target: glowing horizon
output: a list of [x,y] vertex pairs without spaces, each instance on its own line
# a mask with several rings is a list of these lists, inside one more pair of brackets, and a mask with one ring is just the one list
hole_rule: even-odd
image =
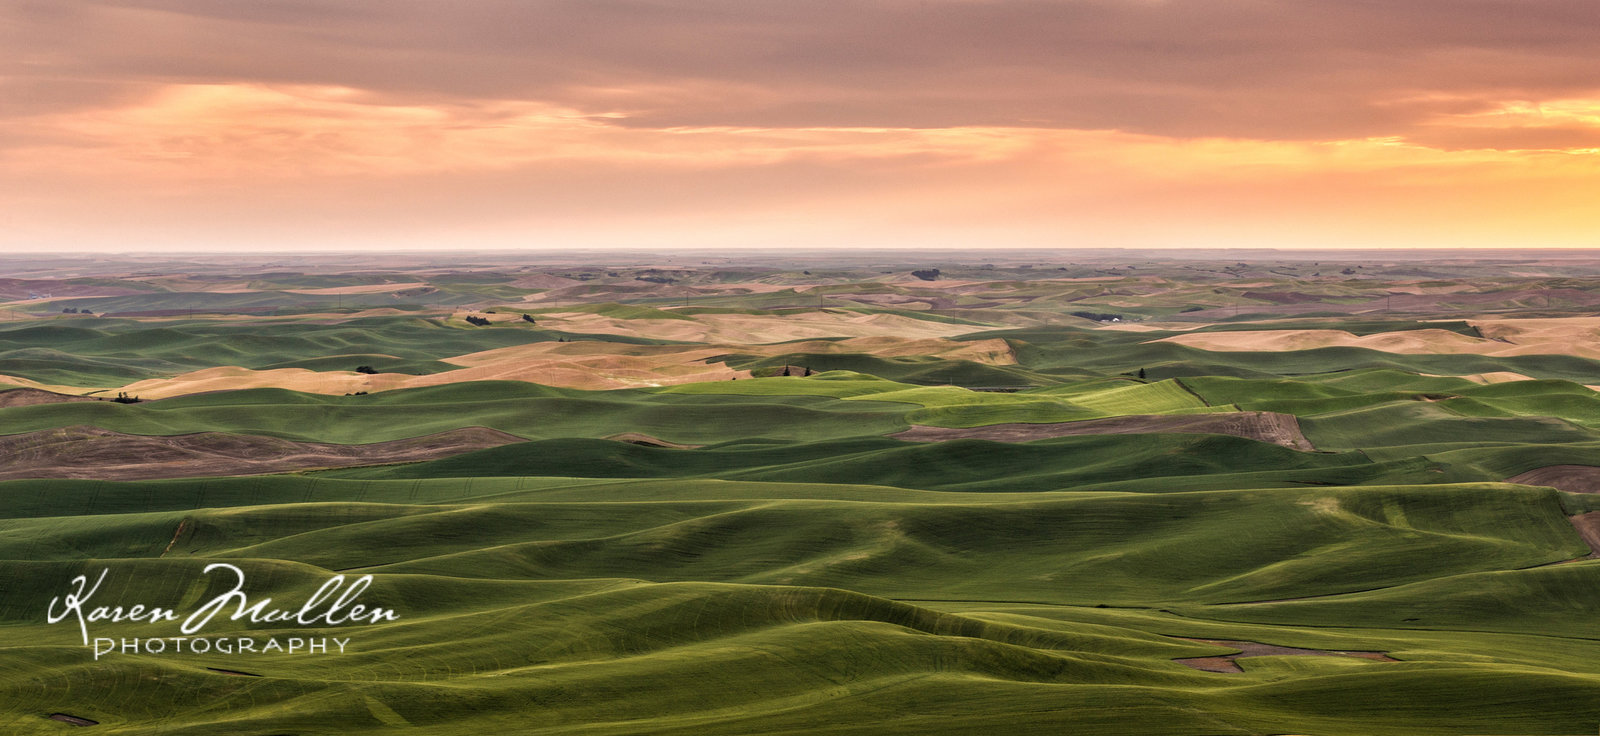
[[1600,247],[1600,20],[1587,0],[1421,1],[1394,7],[1322,0],[1264,4],[1234,0],[973,0],[817,2],[802,8],[738,2],[472,2],[404,5],[367,0],[322,3],[165,0],[118,2],[0,0],[0,249],[17,251],[132,250],[302,250],[396,248],[997,247],[1560,248]]

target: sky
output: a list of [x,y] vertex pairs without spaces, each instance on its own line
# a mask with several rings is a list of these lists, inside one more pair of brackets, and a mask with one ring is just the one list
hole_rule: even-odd
[[0,251],[363,249],[401,248],[1014,247],[1600,247],[1600,3],[1588,0],[794,0],[0,0]]

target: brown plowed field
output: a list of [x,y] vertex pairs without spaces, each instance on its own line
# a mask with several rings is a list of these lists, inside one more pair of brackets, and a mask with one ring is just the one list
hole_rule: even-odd
[[1073,435],[1174,433],[1187,434],[1223,434],[1272,443],[1302,451],[1316,450],[1303,434],[1295,416],[1272,412],[1228,412],[1224,413],[1180,415],[1133,415],[1068,422],[1031,424],[1025,423],[998,424],[969,428],[915,427],[889,436],[904,440],[936,442],[957,439],[980,439],[1003,442],[1019,442]]
[[1238,654],[1176,659],[1174,661],[1198,670],[1227,673],[1238,673],[1243,671],[1234,661],[1240,658],[1263,656],[1333,656],[1359,658],[1387,662],[1397,661],[1383,652],[1371,651],[1351,651],[1308,649],[1265,644],[1247,641],[1192,639],[1187,640],[1242,650]]
[[92,427],[79,426],[0,436],[0,456],[8,459],[0,471],[0,480],[32,478],[60,478],[130,480],[279,473],[297,470],[432,460],[470,451],[526,441],[516,436],[483,427],[471,427],[403,440],[357,445],[298,442],[265,436],[213,432],[168,436],[129,435]]
[[1576,493],[1600,493],[1600,467],[1580,465],[1554,465],[1528,471],[1508,478],[1506,482],[1528,485],[1545,486]]
[[5,408],[67,402],[94,401],[89,397],[68,395],[32,388],[18,388],[0,391],[0,408]]
[[1591,557],[1600,557],[1600,512],[1591,512],[1570,517],[1569,520],[1583,539],[1591,549]]

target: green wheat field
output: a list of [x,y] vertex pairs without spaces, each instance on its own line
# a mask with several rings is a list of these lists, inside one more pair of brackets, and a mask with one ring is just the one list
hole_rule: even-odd
[[[1600,260],[1523,258],[1514,268],[1493,259],[1253,261],[999,254],[966,265],[822,255],[711,264],[395,260],[382,270],[336,260],[292,272],[234,261],[212,263],[7,261],[0,321],[0,734],[321,734],[1095,734],[1596,734],[1600,723],[1600,377]],[[245,572],[250,599],[302,602],[334,575],[373,577],[360,602],[396,612],[395,620],[337,626],[216,619],[208,635],[348,638],[343,653],[94,652],[71,621],[47,623],[47,610],[77,576],[107,574],[94,603],[189,609],[227,589],[205,566],[221,561]],[[178,637],[178,623],[91,622],[92,637]]]

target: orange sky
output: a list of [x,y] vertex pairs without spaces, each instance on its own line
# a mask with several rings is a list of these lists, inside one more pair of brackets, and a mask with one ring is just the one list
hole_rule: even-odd
[[641,0],[209,0],[0,0],[0,250],[453,247],[935,246],[1600,247],[1600,4],[1589,0],[812,0],[803,3]]

